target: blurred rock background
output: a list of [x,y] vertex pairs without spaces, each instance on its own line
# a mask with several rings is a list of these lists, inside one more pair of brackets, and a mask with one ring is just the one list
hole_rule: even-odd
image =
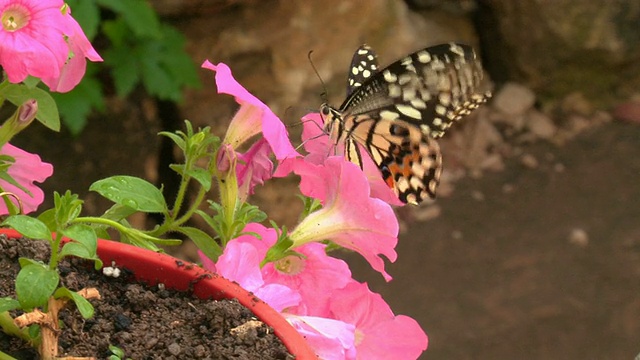
[[[198,66],[205,60],[228,63],[238,81],[267,104],[289,125],[294,125],[305,112],[319,108],[323,89],[306,55],[313,49],[312,60],[327,88],[331,103],[340,104],[344,95],[347,69],[353,52],[363,41],[375,48],[383,65],[420,48],[452,40],[473,45],[481,55],[494,96],[492,101],[456,126],[442,139],[445,171],[437,202],[398,210],[402,225],[398,260],[391,272],[396,280],[386,285],[354,256],[344,255],[356,266],[354,272],[384,295],[395,311],[415,317],[430,336],[430,346],[423,358],[438,359],[632,358],[640,349],[640,302],[636,299],[640,283],[638,206],[628,201],[640,195],[638,188],[640,132],[640,2],[633,0],[551,0],[368,0],[351,1],[201,0],[152,0],[151,4],[165,20],[180,29],[188,40],[187,50]],[[80,138],[33,129],[39,136],[17,138],[17,145],[42,154],[44,159],[56,166],[54,175],[44,186],[46,194],[70,188],[86,198],[86,211],[100,214],[108,205],[86,190],[94,180],[117,173],[144,176],[171,191],[176,184],[166,165],[173,162],[173,148],[156,136],[157,131],[181,129],[185,117],[198,126],[212,126],[221,137],[237,106],[232,98],[217,95],[212,72],[201,70],[202,89],[187,89],[184,102],[176,104],[151,98],[141,89],[127,99],[109,98],[109,111],[92,119]],[[301,207],[293,192],[281,190],[297,183],[294,178],[275,181],[257,192],[255,200],[276,222],[293,226]],[[193,260],[193,248],[186,244],[177,254]]]

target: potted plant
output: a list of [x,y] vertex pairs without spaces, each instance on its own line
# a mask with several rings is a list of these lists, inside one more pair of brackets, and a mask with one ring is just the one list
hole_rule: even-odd
[[[0,177],[6,217],[2,224],[31,239],[45,240],[52,252],[45,260],[22,259],[16,281],[16,294],[0,300],[0,322],[5,332],[39,341],[41,350],[55,359],[56,318],[62,305],[73,303],[83,317],[90,319],[101,289],[72,289],[59,281],[67,266],[59,267],[65,259],[80,258],[111,274],[121,269],[133,271],[135,277],[148,283],[182,290],[190,288],[197,297],[216,298],[235,296],[243,287],[250,295],[239,295],[238,301],[265,319],[297,358],[348,359],[415,359],[427,348],[427,336],[414,319],[393,313],[384,300],[365,285],[353,279],[347,263],[329,254],[338,248],[358,252],[389,282],[383,257],[395,262],[398,224],[391,205],[418,201],[437,184],[421,183],[415,195],[396,183],[397,164],[384,165],[380,157],[372,159],[363,152],[356,158],[347,149],[347,157],[332,155],[341,148],[328,138],[343,124],[338,110],[323,105],[321,114],[310,114],[303,118],[303,143],[307,154],[303,156],[292,145],[284,125],[270,109],[235,80],[228,65],[204,62],[202,68],[214,71],[218,92],[233,96],[240,106],[223,137],[215,136],[208,127],[195,130],[187,120],[183,131],[159,133],[171,139],[183,155],[181,163],[170,166],[181,178],[176,198],[169,202],[161,189],[140,178],[116,175],[97,181],[89,188],[114,203],[100,216],[83,216],[81,199],[69,192],[54,194],[54,207],[35,217],[26,216],[42,201],[33,181],[43,181],[52,170],[33,158],[29,163],[39,170],[22,177],[16,175],[25,163],[7,153],[9,139],[34,119],[56,127],[47,93],[33,86],[35,81],[25,75],[37,76],[53,91],[64,91],[83,75],[76,62],[100,59],[64,7],[47,15],[62,25],[57,38],[66,50],[63,60],[48,62],[61,65],[50,75],[30,66],[12,67],[22,54],[15,48],[15,57],[0,57],[7,79],[0,86],[0,96],[18,105],[18,110],[0,129],[2,144]],[[247,201],[256,185],[292,173],[298,175],[304,207],[297,225],[291,231],[272,222],[265,226],[267,215]],[[196,243],[204,270],[162,254],[158,246],[178,244],[177,234]],[[0,12],[15,27],[14,36],[34,17],[16,4],[31,3],[23,0]],[[438,148],[425,136],[419,135],[419,154],[390,151],[387,156],[422,156],[425,150],[436,160],[426,165],[440,166]],[[163,221],[151,229],[137,229],[127,219],[137,212],[160,214]],[[18,309],[32,318],[16,323],[8,311]],[[126,348],[110,344],[115,357],[127,356]],[[199,217],[205,228],[195,228],[189,220]],[[469,49],[451,49],[448,59]],[[360,48],[354,56],[354,62],[364,55]],[[188,200],[187,190],[195,188],[194,196]],[[350,78],[352,94],[357,79]],[[42,341],[49,332],[54,341]],[[365,47],[365,55],[375,58]],[[412,134],[417,128],[403,129]],[[153,265],[142,265],[149,259]]]
[[[251,293],[243,289],[237,284],[192,264],[185,263],[168,255],[112,241],[97,239],[97,256],[103,261],[115,267],[103,267],[104,273],[114,277],[113,272],[124,277],[124,272],[130,273],[138,281],[150,287],[159,285],[163,288],[178,290],[199,298],[209,300],[234,299],[251,311],[260,322],[250,319],[247,323],[262,327],[262,323],[274,332],[287,349],[278,349],[269,353],[284,354],[289,353],[297,359],[315,359],[316,357],[302,336],[276,311]],[[85,334],[85,338],[98,337],[114,338],[109,344],[115,353],[119,349],[129,356],[136,352],[114,341],[120,337],[116,334]],[[105,295],[104,286],[100,286],[95,289],[78,291],[77,293],[89,298],[97,307],[102,300],[94,300],[101,295]],[[23,236],[18,231],[7,229],[0,229],[0,234],[15,242]],[[46,339],[44,344],[40,343],[40,347],[47,347],[46,341],[56,339],[45,337],[54,335],[50,332],[40,338]],[[10,329],[12,325],[3,318],[0,323],[5,330]],[[52,330],[45,327],[46,319],[39,316],[40,326],[46,331]],[[188,348],[181,352],[183,356],[196,356]],[[62,331],[72,331],[72,329],[58,328],[57,338],[64,335]],[[234,351],[234,347],[222,350],[218,347],[217,355],[221,356],[223,350],[230,352]],[[207,347],[201,350],[202,355],[213,355]],[[167,351],[159,345],[147,351]],[[264,352],[257,352],[256,357],[268,358]],[[249,351],[254,344],[250,345],[245,336],[243,340],[247,345]],[[78,308],[87,311],[83,304],[79,303]],[[62,238],[63,243],[73,242],[67,238]],[[92,271],[91,266],[81,270]],[[150,307],[159,305],[155,303],[149,303]],[[166,319],[154,319],[154,321],[163,321]],[[85,331],[98,331],[94,329],[86,329]],[[175,322],[179,315],[171,319]],[[186,297],[185,301],[194,302]],[[4,352],[12,349],[3,348]],[[111,280],[103,276],[107,282]],[[207,338],[212,339],[212,333]],[[192,321],[195,317],[189,317]]]

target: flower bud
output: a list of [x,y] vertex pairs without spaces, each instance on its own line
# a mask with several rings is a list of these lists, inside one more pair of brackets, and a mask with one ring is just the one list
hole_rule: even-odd
[[23,103],[11,117],[5,121],[0,128],[0,147],[8,142],[17,134],[25,128],[35,119],[38,109],[38,102],[34,99],[29,99]]
[[23,126],[27,126],[29,124],[35,119],[38,109],[38,104],[35,99],[31,99],[23,103],[18,110],[18,120]]
[[216,165],[218,171],[221,177],[226,177],[231,168],[233,163],[237,162],[237,155],[233,148],[230,144],[223,144],[219,149],[217,154]]

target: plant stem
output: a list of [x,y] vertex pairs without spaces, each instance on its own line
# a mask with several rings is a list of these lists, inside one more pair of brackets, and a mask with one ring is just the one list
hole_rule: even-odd
[[117,222],[112,220],[99,217],[94,217],[86,216],[84,217],[78,217],[72,220],[71,219],[71,223],[88,223],[105,225],[113,228],[121,232],[125,232],[130,229]]
[[59,249],[62,238],[62,234],[59,232],[57,232],[54,240],[51,246],[51,255],[50,257],[49,268],[53,270],[57,270],[57,266],[59,259]]
[[17,359],[1,351],[0,352],[0,360],[17,360]]
[[[33,343],[33,339],[29,336],[26,330],[22,330],[17,326],[15,324],[12,318],[7,311],[0,313],[0,326],[3,332],[11,336],[17,337],[27,342]],[[4,358],[0,357],[0,360]]]

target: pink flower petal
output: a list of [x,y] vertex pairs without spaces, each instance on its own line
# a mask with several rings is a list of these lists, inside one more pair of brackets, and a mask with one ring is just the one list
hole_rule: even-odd
[[267,284],[257,289],[254,293],[257,297],[269,304],[272,308],[279,312],[298,306],[302,300],[300,293],[284,285],[270,283],[272,284]]
[[250,149],[245,154],[239,154],[238,158],[239,160],[236,167],[236,172],[238,180],[238,187],[242,189],[244,184],[246,186],[248,195],[253,194],[254,187],[259,184],[262,185],[264,182],[272,177],[273,169],[273,164],[269,158],[269,155],[271,151],[269,145],[265,139],[260,139],[252,145]]
[[[88,56],[94,61],[98,61],[99,57],[91,47],[81,29],[69,14],[63,14],[61,10],[64,3],[60,0],[22,0],[18,1],[0,0],[0,17],[11,15],[18,19],[15,30],[9,31],[4,26],[0,26],[0,65],[6,72],[10,82],[15,83],[21,82],[29,75],[40,78],[53,89],[62,90],[68,90],[77,84],[84,73],[84,56]],[[70,50],[74,52],[74,61],[70,62],[70,68],[65,71],[64,78],[60,79],[64,68],[69,56]],[[69,39],[71,43],[67,43],[65,36]]]
[[[34,185],[34,182],[42,182],[52,175],[53,171],[52,165],[41,161],[41,158],[37,155],[29,153],[7,143],[0,149],[0,154],[13,157],[16,161],[8,168],[8,173],[14,180],[31,193],[30,195],[19,188],[0,179],[0,185],[4,191],[12,193],[18,196],[22,203],[24,213],[29,213],[35,211],[44,199],[44,193],[40,188]],[[8,212],[4,201],[0,201],[0,214],[7,214]],[[15,205],[16,201],[12,197],[8,197]]]
[[332,313],[336,319],[352,324],[356,327],[356,344],[358,359],[417,359],[428,346],[428,338],[415,320],[403,315],[395,316],[388,305],[379,294],[371,292],[366,284],[361,284],[354,281],[342,289],[334,292],[331,307]]
[[241,86],[234,78],[229,67],[223,63],[215,65],[206,60],[201,67],[217,72],[215,76],[218,93],[225,93],[234,96],[236,101],[242,106],[229,127],[225,142],[232,144],[235,148],[254,135],[261,132],[271,148],[277,159],[280,160],[290,157],[298,157],[300,155],[291,144],[285,126],[280,120],[271,110],[271,109]]
[[71,90],[80,83],[86,71],[86,59],[96,62],[103,60],[95,50],[87,38],[82,29],[75,19],[72,18],[69,11],[64,17],[67,24],[67,29],[64,34],[68,37],[69,48],[71,55],[61,70],[60,77],[43,77],[42,81],[49,87],[51,91],[62,92],[67,92]]
[[246,226],[243,232],[248,233],[255,233],[261,236],[262,240],[257,238],[253,235],[243,235],[229,242],[219,258],[217,263],[213,264],[203,253],[199,252],[200,257],[205,268],[215,272],[228,279],[236,282],[246,290],[253,292],[256,296],[278,311],[298,306],[301,300],[299,292],[282,284],[266,283],[263,279],[260,264],[264,258],[268,249],[275,241],[277,235],[273,229],[269,229],[260,224],[252,223]]
[[245,289],[249,291],[255,291],[264,284],[259,265],[264,256],[251,244],[237,241],[230,241],[227,245],[223,253],[219,258],[215,266],[218,274],[228,279],[236,282]]
[[342,260],[328,256],[325,251],[326,244],[310,243],[294,249],[305,257],[290,256],[274,263],[270,263],[264,266],[262,271],[265,282],[282,284],[292,289],[299,291],[302,298],[299,308],[287,310],[290,314],[307,315],[329,317],[329,304],[332,292],[337,289],[341,288],[351,281],[351,273],[347,264]]
[[353,325],[340,321],[318,317],[303,316],[299,316],[284,314],[288,322],[302,334],[320,359],[327,360],[333,360],[356,359],[356,355],[354,331]]
[[[397,243],[398,223],[391,207],[382,200],[369,197],[369,185],[361,170],[355,165],[339,157],[329,157],[322,167],[302,161],[298,161],[294,171],[302,175],[301,187],[316,195],[324,204],[323,208],[311,214],[296,227],[290,236],[296,246],[313,241],[331,240],[339,245],[360,253],[378,272],[379,270],[388,282],[391,278],[384,270],[384,261],[378,254],[382,254],[392,262],[396,260],[397,255],[394,249]],[[312,185],[302,185],[302,181],[309,181]]]

